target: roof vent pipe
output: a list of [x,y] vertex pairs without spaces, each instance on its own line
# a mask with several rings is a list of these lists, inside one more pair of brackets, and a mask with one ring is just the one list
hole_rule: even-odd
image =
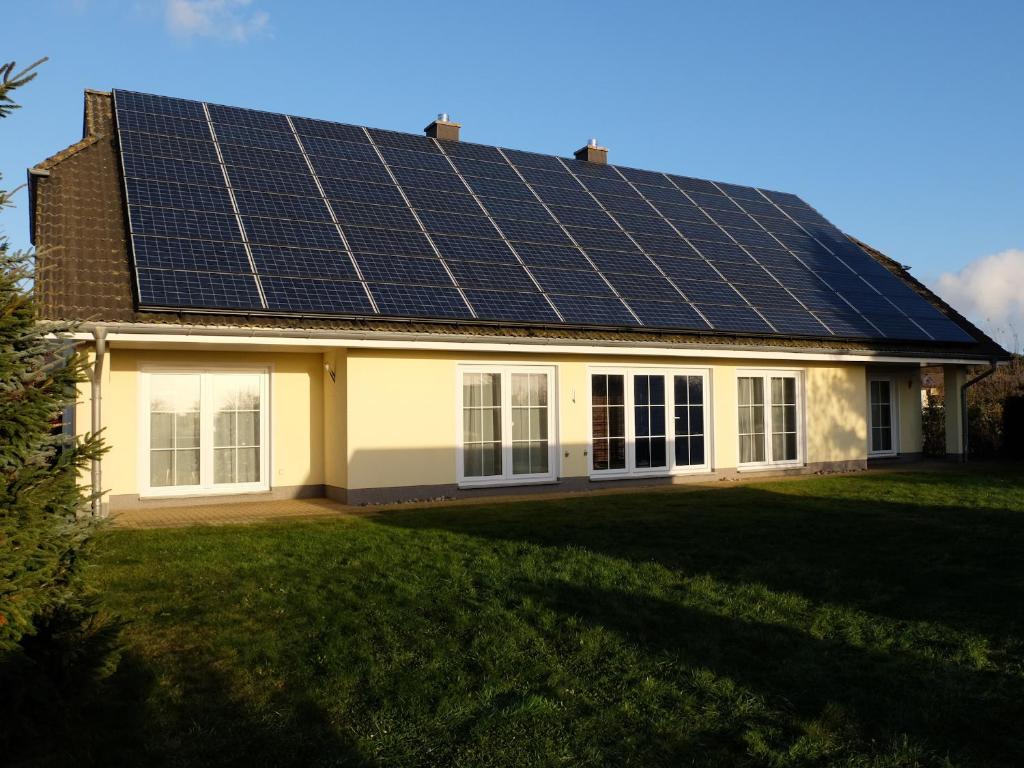
[[458,141],[461,125],[450,120],[449,113],[442,112],[437,114],[437,119],[428,125],[424,130],[425,134],[429,137],[445,141]]
[[596,138],[591,138],[585,146],[574,153],[576,159],[597,164],[607,164],[608,149],[600,146]]

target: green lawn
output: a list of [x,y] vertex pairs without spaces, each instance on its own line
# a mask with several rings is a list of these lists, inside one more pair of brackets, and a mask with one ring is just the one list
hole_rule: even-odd
[[155,531],[104,532],[90,575],[108,608],[128,621],[122,667],[102,688],[73,749],[102,765],[661,766],[797,766],[1024,765],[1024,467],[977,467],[940,473],[869,474],[694,490],[401,511],[357,519]]

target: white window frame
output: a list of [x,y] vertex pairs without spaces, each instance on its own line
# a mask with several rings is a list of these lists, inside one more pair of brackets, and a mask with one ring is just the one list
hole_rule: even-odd
[[[506,363],[463,363],[456,366],[456,449],[455,453],[457,485],[461,488],[469,488],[526,485],[552,483],[560,477],[560,448],[558,429],[558,402],[557,367],[552,365],[537,365]],[[464,414],[463,381],[465,373],[498,373],[501,378],[501,424],[502,474],[484,477],[466,476],[464,460]],[[547,401],[548,435],[548,473],[513,474],[512,429],[512,395],[511,374],[546,374],[548,386]]]
[[[681,475],[706,474],[712,472],[713,439],[712,370],[706,367],[622,366],[588,366],[586,379],[587,395],[588,443],[587,448],[589,477],[593,480],[610,480],[635,477],[661,477]],[[593,375],[622,375],[624,379],[626,466],[621,469],[595,469],[593,463]],[[634,375],[661,375],[665,377],[665,411],[666,467],[636,468]],[[699,465],[675,465],[675,394],[673,377],[678,375],[703,377],[704,441],[704,463]]]
[[[138,463],[139,471],[138,484],[140,498],[152,498],[225,495],[265,492],[270,491],[271,446],[270,435],[272,366],[221,366],[216,367],[194,366],[145,366],[139,370]],[[153,375],[178,374],[200,375],[200,484],[187,486],[150,486],[151,431],[150,416],[151,382]],[[211,376],[219,374],[255,374],[260,376],[260,481],[253,483],[214,484],[214,446],[213,436],[214,414],[210,406],[212,391]]]
[[[897,390],[895,377],[882,375],[870,375],[868,379],[867,404],[868,414],[868,433],[867,440],[868,456],[873,458],[894,457],[899,454],[899,439],[900,435],[899,422],[899,398]],[[883,451],[872,450],[872,434],[874,426],[873,421],[873,408],[871,388],[872,382],[888,382],[890,395],[891,449]]]
[[[758,368],[756,369],[737,369],[735,378],[736,406],[737,415],[739,406],[738,395],[739,379],[751,377],[764,379],[765,460],[761,462],[741,462],[738,417],[735,425],[736,439],[736,461],[737,471],[745,472],[804,466],[806,454],[806,421],[805,370],[801,368],[776,368],[768,369]],[[771,410],[771,381],[772,377],[795,377],[797,422],[797,458],[790,460],[775,460],[771,457],[773,426]]]

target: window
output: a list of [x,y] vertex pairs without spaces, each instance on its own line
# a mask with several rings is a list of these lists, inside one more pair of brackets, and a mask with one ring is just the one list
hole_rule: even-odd
[[461,369],[459,386],[460,408],[458,474],[459,482],[466,484],[495,484],[552,480],[556,473],[555,442],[553,438],[552,391],[554,376],[553,369],[545,367],[486,367],[466,366]]
[[760,465],[799,464],[802,457],[801,433],[800,376],[794,372],[741,372],[737,382],[739,465]]
[[626,468],[625,386],[625,377],[621,374],[593,374],[592,379],[592,465],[594,470],[621,470]]
[[262,490],[268,488],[266,407],[268,380],[266,372],[196,372],[144,372],[142,376],[144,413],[142,443],[144,447],[144,494],[169,495],[180,493]]
[[643,475],[707,470],[705,389],[708,375],[706,371],[639,369],[594,369],[591,373],[591,471],[594,476]]
[[869,424],[869,453],[873,455],[895,455],[897,451],[894,429],[894,388],[892,379],[870,379],[869,384],[870,409]]
[[704,375],[675,375],[674,380],[674,441],[675,463],[679,466],[701,466],[705,464],[704,396]]

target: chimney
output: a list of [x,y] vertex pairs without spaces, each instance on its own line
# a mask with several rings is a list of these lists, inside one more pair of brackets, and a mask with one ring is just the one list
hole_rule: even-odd
[[450,121],[448,113],[439,113],[436,120],[427,126],[424,130],[425,134],[429,137],[445,141],[459,141],[460,124]]
[[596,138],[591,138],[586,146],[578,150],[574,153],[575,158],[579,160],[599,164],[607,164],[608,149],[599,145]]

